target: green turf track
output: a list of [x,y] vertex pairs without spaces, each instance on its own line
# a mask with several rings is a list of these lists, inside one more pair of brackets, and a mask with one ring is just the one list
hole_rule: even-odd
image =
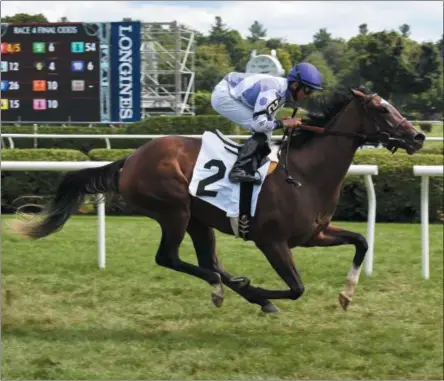
[[[99,271],[97,267],[97,220],[94,216],[72,218],[61,232],[39,241],[22,241],[5,231],[9,218],[2,216],[2,379],[254,379],[443,379],[443,225],[430,226],[430,281],[421,279],[420,225],[377,224],[374,271],[370,278],[363,274],[352,304],[347,312],[342,311],[337,302],[338,293],[342,290],[353,254],[353,247],[294,249],[293,253],[306,287],[304,296],[296,301],[276,301],[282,312],[276,315],[264,315],[259,309],[227,289],[224,305],[219,310],[210,303],[210,286],[198,279],[157,266],[154,259],[160,237],[159,226],[147,219],[131,217],[106,217],[107,269]],[[218,234],[218,250],[224,266],[234,275],[247,275],[255,286],[283,289],[284,285],[253,244]],[[195,256],[188,235],[181,248],[181,258],[195,263]],[[339,225],[365,234],[367,225],[359,223],[340,223]]]

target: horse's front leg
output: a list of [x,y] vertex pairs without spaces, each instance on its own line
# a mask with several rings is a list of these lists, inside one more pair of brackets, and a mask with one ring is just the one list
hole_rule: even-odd
[[356,248],[351,268],[347,276],[347,279],[344,291],[340,292],[339,299],[342,309],[347,310],[349,304],[355,291],[359,278],[362,265],[368,248],[368,244],[366,238],[360,234],[342,229],[332,225],[329,226],[312,239],[300,246],[307,247],[312,247],[316,246],[323,247],[344,245],[353,244]]

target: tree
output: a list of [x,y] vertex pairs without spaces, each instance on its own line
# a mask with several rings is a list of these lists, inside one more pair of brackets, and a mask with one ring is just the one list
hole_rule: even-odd
[[444,55],[444,33],[441,38],[437,43],[437,47],[440,53],[440,56],[443,57]]
[[301,61],[302,59],[302,54],[300,46],[296,44],[288,44],[286,47],[286,49],[290,55],[291,60],[292,64],[293,65]]
[[359,57],[358,61],[361,75],[368,81],[372,81],[374,91],[378,92],[382,96],[388,99],[394,94],[420,93],[429,89],[432,83],[431,75],[436,72],[438,65],[438,53],[434,44],[429,43],[416,46],[408,43],[407,39],[402,37],[399,33],[393,31],[389,32],[383,31],[384,32],[373,33],[367,36],[361,41],[361,45],[356,45],[357,39],[352,42],[358,48]]
[[332,41],[326,46],[322,49],[322,53],[330,68],[336,73],[340,70],[340,62],[346,48],[346,44],[344,40],[336,39]]
[[69,21],[67,17],[64,16],[60,18],[59,21],[62,22],[68,22]]
[[328,33],[326,28],[322,28],[313,36],[314,40],[314,43],[315,47],[319,50],[321,50],[327,46],[332,40],[331,35],[332,34]]
[[223,22],[221,17],[216,15],[215,20],[215,24],[211,26],[210,34],[209,35],[208,42],[211,44],[223,44],[224,40],[223,42],[225,36],[228,31],[227,27],[226,26]]
[[215,85],[229,72],[233,70],[233,68],[230,63],[230,58],[225,46],[221,45],[210,45],[203,45],[198,47],[196,51],[196,75],[196,90],[203,90],[212,91]]
[[282,38],[271,38],[266,41],[266,44],[267,48],[271,49],[275,49],[284,47],[285,43],[284,43]]
[[322,75],[323,79],[323,88],[327,91],[331,90],[336,87],[337,83],[336,77],[326,61],[322,53],[320,52],[314,52],[305,58],[305,62],[306,61],[314,65],[318,68]]
[[366,23],[364,23],[359,25],[359,34],[364,35],[366,35],[368,32],[368,27]]
[[414,70],[413,68],[414,77],[413,81],[415,86],[413,87],[416,92],[426,91],[430,89],[432,85],[435,76],[438,75],[440,67],[439,54],[438,50],[435,44],[431,43],[424,43],[420,45],[419,50],[414,57]]
[[408,37],[410,34],[410,26],[407,24],[402,24],[399,28],[400,31],[403,37]]
[[36,22],[43,23],[48,22],[47,18],[42,14],[33,14],[19,13],[12,16],[7,16],[3,18],[1,18],[1,22],[10,23],[27,23]]
[[230,61],[231,65],[235,67],[235,70],[240,71],[244,71],[247,62],[251,51],[248,41],[244,40],[238,31],[234,30],[229,30],[225,35],[223,42],[230,57]]
[[307,43],[309,44],[305,44],[299,45],[301,53],[301,60],[305,59],[305,57],[306,57],[313,53],[317,51],[317,49],[314,43]]
[[282,66],[287,74],[293,65],[292,61],[291,56],[287,49],[283,48],[278,48],[276,52],[277,53],[277,57]]
[[253,24],[249,27],[249,30],[251,34],[248,38],[250,41],[254,42],[262,38],[266,37],[266,33],[267,31],[263,26],[263,25],[256,20],[255,20]]

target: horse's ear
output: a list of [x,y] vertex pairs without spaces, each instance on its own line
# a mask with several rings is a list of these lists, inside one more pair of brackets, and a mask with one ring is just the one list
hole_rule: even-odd
[[352,91],[353,96],[359,99],[362,99],[366,97],[366,96],[361,90],[354,88],[350,88],[351,93]]

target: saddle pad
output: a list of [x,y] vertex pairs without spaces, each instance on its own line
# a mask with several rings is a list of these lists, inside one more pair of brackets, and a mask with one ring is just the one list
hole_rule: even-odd
[[[228,176],[229,172],[236,161],[238,149],[241,145],[225,137],[218,131],[215,133],[206,130],[202,137],[202,143],[189,187],[189,193],[193,196],[205,201],[226,212],[227,217],[239,217],[240,190],[240,184],[234,184],[229,181]],[[271,161],[267,160],[258,170],[262,180],[261,184],[253,186],[253,190],[251,210],[251,215],[254,217],[258,198],[263,182],[266,177]],[[274,151],[270,155],[275,155]]]

